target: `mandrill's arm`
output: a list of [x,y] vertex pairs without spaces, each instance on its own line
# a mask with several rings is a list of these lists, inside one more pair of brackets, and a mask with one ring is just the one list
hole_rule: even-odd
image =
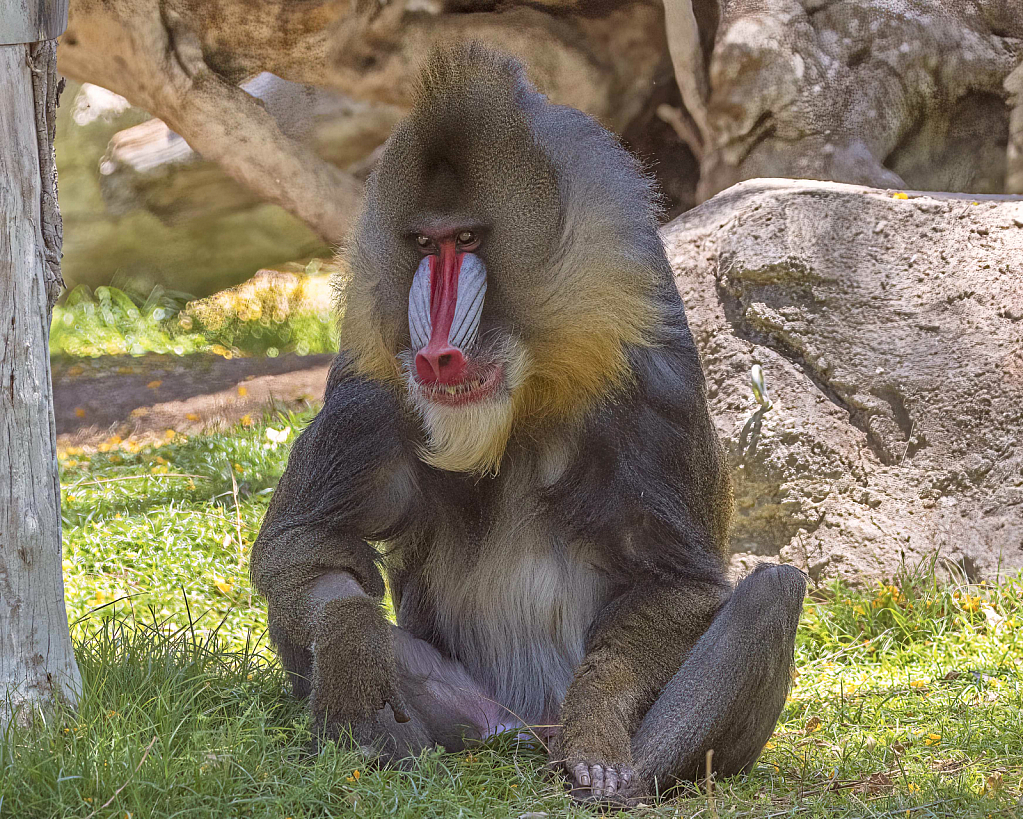
[[458,663],[440,654],[435,647],[386,621],[380,605],[385,588],[376,563],[379,554],[366,542],[402,528],[414,508],[423,513],[405,443],[411,439],[395,400],[384,388],[365,379],[343,377],[336,363],[323,409],[295,443],[287,468],[274,495],[252,554],[252,584],[268,599],[269,631],[298,696],[310,695],[317,733],[333,739],[349,728],[357,742],[392,760],[414,755],[437,742],[454,749],[509,726],[504,710],[494,705]]
[[323,409],[295,443],[287,468],[275,492],[252,553],[251,574],[253,585],[268,601],[269,631],[298,696],[312,694],[312,709],[318,725],[334,734],[341,725],[357,726],[389,704],[402,720],[392,636],[379,604],[385,591],[374,548],[365,540],[394,521],[384,518],[400,512],[395,498],[387,498],[389,482],[401,471],[401,417],[392,397],[382,387],[362,379],[343,377],[335,364]]
[[566,695],[561,714],[561,735],[553,750],[556,763],[566,771],[575,796],[582,799],[588,795],[613,797],[619,792],[632,792],[636,776],[632,755],[632,740],[643,718],[681,664],[686,654],[705,632],[729,593],[727,584],[711,582],[698,584],[690,581],[633,587],[607,606],[591,629],[587,652]]
[[726,581],[727,521],[732,506],[728,478],[702,391],[703,380],[683,317],[676,320],[676,343],[635,353],[636,386],[629,412],[595,414],[590,430],[591,449],[611,452],[602,465],[578,466],[565,482],[589,493],[589,502],[573,504],[569,490],[560,499],[562,509],[584,508],[590,515],[576,526],[590,542],[609,541],[607,564],[623,572],[625,591],[601,612],[588,635],[586,654],[567,693],[561,714],[562,736],[555,760],[563,766],[576,798],[622,800],[705,772],[707,750],[714,750],[712,768],[720,774],[736,773],[753,763],[773,729],[784,702],[804,587],[801,573],[790,567],[771,567],[756,572],[732,590]]

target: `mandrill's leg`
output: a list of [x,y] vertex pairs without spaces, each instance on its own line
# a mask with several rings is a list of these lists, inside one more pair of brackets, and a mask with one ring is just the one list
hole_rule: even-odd
[[484,693],[460,663],[444,656],[432,645],[395,626],[392,630],[399,673],[399,684],[406,710],[411,719],[422,724],[434,744],[442,745],[449,751],[461,750],[467,743],[483,740],[500,732],[523,728],[522,724]]
[[680,780],[692,780],[706,774],[706,753],[713,749],[712,768],[721,777],[751,770],[773,731],[787,696],[795,636],[805,591],[805,579],[795,567],[762,565],[741,582],[644,718],[631,744],[636,781],[651,789],[663,789]]
[[713,768],[720,774],[733,774],[752,766],[776,724],[787,693],[795,634],[806,584],[799,570],[786,566],[761,566],[733,590],[713,582],[681,581],[677,584],[629,592],[613,602],[595,624],[587,654],[567,694],[562,711],[562,730],[553,760],[565,770],[575,799],[623,802],[704,773],[707,749],[714,749]]

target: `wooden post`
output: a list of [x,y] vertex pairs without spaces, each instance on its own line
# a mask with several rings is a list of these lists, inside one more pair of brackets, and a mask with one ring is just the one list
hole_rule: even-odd
[[56,42],[66,20],[67,0],[10,0],[0,10],[0,728],[13,719],[24,724],[58,698],[74,705],[81,690],[81,680],[71,644],[63,592],[60,503],[48,344],[51,310],[62,285],[59,270],[62,228],[58,210],[53,145],[57,101]]
[[1007,169],[1006,194],[1023,194],[1023,62],[1004,80],[1004,86],[1009,96],[1010,117],[1009,140],[1007,151]]

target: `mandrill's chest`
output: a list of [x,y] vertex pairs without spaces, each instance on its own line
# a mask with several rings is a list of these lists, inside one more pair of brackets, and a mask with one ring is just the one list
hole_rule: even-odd
[[414,618],[426,619],[434,642],[462,664],[493,697],[520,718],[535,725],[555,720],[567,689],[584,652],[585,637],[594,617],[612,596],[612,583],[591,561],[592,553],[582,544],[565,543],[549,515],[528,491],[517,491],[513,484],[474,511],[481,516],[470,526],[439,527],[423,545],[426,558],[404,585],[418,605],[400,607],[399,622],[415,632],[424,623],[400,622]]

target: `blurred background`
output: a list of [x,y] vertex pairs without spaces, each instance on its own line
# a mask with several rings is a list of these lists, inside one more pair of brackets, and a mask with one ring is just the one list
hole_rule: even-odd
[[[683,2],[588,0],[394,0],[368,3],[219,0],[113,0],[103,4],[71,0],[69,25],[59,47],[59,69],[68,80],[59,113],[56,146],[64,229],[65,294],[54,315],[52,337],[58,430],[65,444],[94,443],[112,430],[125,435],[153,432],[164,422],[157,406],[172,402],[187,429],[246,415],[272,392],[285,402],[320,394],[324,355],[336,348],[329,275],[336,272],[332,254],[358,209],[359,191],[393,125],[408,108],[418,66],[436,44],[476,37],[523,58],[535,83],[553,99],[593,114],[642,160],[662,191],[665,222],[742,179],[770,176],[831,180],[889,188],[999,194],[1023,191],[1023,19],[1016,0],[911,0],[895,5],[881,0],[695,0]],[[223,390],[262,376],[249,401],[224,402]],[[189,381],[184,363],[203,366],[203,377]]]

